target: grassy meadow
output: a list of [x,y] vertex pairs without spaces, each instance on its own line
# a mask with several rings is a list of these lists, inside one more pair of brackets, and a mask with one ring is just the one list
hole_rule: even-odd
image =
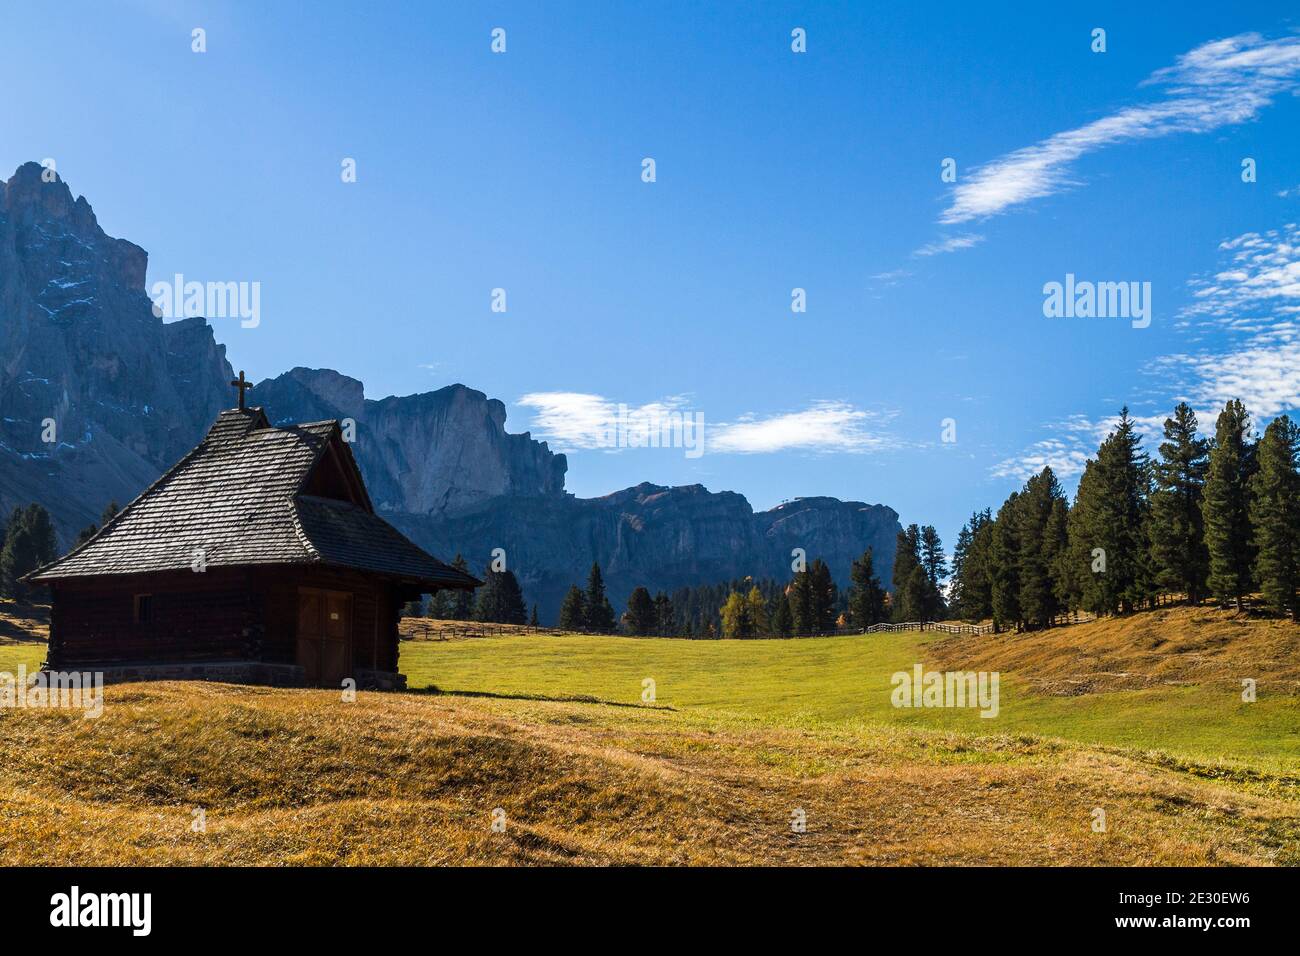
[[[543,635],[402,643],[401,662],[413,688],[405,693],[362,693],[348,702],[338,692],[176,682],[111,686],[99,719],[64,710],[0,710],[0,862],[12,864],[664,864],[1024,864],[1045,865],[1300,864],[1300,663],[1294,626],[1177,610],[1061,629],[1050,634],[958,638],[919,633],[805,640],[716,642]],[[889,675],[919,662],[933,669],[1002,669],[1000,714],[985,720],[972,711],[894,709]],[[39,664],[42,646],[0,642],[0,671]],[[1258,675],[1258,703],[1241,703],[1239,673]],[[642,702],[642,680],[655,680],[655,702]]]
[[[1221,674],[1204,683],[1155,683],[1151,686],[1066,696],[1041,692],[1031,680],[1037,671],[1029,662],[1011,671],[1000,660],[953,652],[952,644],[974,649],[989,638],[970,636],[955,640],[936,633],[904,633],[797,640],[712,641],[533,636],[402,644],[401,666],[412,688],[433,687],[448,693],[485,693],[640,704],[644,678],[654,679],[656,705],[677,710],[704,710],[781,725],[879,724],[978,734],[1031,734],[1093,744],[1156,750],[1199,762],[1265,768],[1271,772],[1300,776],[1300,684],[1291,675],[1269,680],[1275,668],[1242,664],[1241,675],[1259,678],[1256,703],[1242,702],[1240,680]],[[891,702],[891,676],[920,662],[930,669],[939,669],[937,646],[943,646],[943,668],[1001,670],[999,715],[983,719],[975,709],[895,709]],[[1081,631],[1105,628],[1107,621],[1059,629],[1055,634],[1017,635],[1002,640],[1013,645],[1056,644],[1057,656],[1068,656]],[[1300,671],[1300,648],[1291,659]]]

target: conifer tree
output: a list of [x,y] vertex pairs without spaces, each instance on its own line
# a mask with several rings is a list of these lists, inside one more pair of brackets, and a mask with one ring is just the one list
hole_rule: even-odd
[[982,620],[992,616],[992,559],[993,517],[989,509],[974,513],[964,529],[966,540],[959,539],[959,547],[954,551],[953,598],[959,615],[968,620]]
[[814,634],[832,633],[835,628],[837,589],[828,565],[818,557],[809,568],[810,598],[810,616]]
[[670,597],[665,592],[661,591],[656,594],[654,601],[656,626],[655,633],[660,636],[676,636],[676,617],[674,605]]
[[558,622],[559,629],[571,632],[581,632],[586,630],[586,606],[584,592],[573,584],[566,594],[561,606]]
[[1023,617],[1020,605],[1020,585],[1019,492],[1013,492],[999,510],[992,527],[990,559],[991,607],[995,629],[999,631],[1010,628],[1022,629]]
[[1205,545],[1202,505],[1208,462],[1208,442],[1197,437],[1197,418],[1189,405],[1182,401],[1164,423],[1164,440],[1159,447],[1159,460],[1155,463],[1149,532],[1152,564],[1156,584],[1165,590],[1184,593],[1191,604],[1199,604],[1204,595],[1209,568],[1209,556]]
[[1018,606],[1020,615],[1029,627],[1049,627],[1059,610],[1053,570],[1057,555],[1063,544],[1057,537],[1053,519],[1060,520],[1061,515],[1057,515],[1057,503],[1065,500],[1060,485],[1050,467],[1045,467],[1040,473],[1029,479],[1020,495],[1016,512]]
[[[913,571],[921,567],[921,534],[918,525],[913,524],[897,534],[895,557],[891,576],[894,592],[893,618],[898,622],[918,621],[924,617],[926,599],[924,586],[919,587]],[[921,579],[927,581],[922,568]]]
[[489,566],[484,573],[484,584],[478,591],[473,620],[490,623],[524,624],[526,619],[526,606],[516,577],[511,570],[495,571]]
[[813,634],[816,628],[816,615],[812,593],[812,580],[809,570],[795,572],[788,594],[788,600],[792,615],[793,633],[799,636],[807,636]]
[[1147,548],[1147,512],[1150,489],[1150,461],[1143,451],[1126,407],[1114,431],[1110,433],[1099,448],[1097,458],[1087,461],[1070,517],[1070,552],[1081,594],[1081,605],[1098,614],[1130,611],[1149,598],[1153,590]]
[[649,636],[654,634],[658,622],[653,599],[646,588],[638,585],[632,592],[629,598],[627,609],[624,620],[627,633],[636,636]]
[[[469,590],[445,589],[435,594],[433,602],[433,616],[443,620],[468,620],[473,616],[474,600],[474,592]],[[468,564],[462,554],[457,553],[451,565],[455,569],[468,574]]]
[[926,574],[928,585],[923,613],[923,619],[934,620],[946,616],[942,592],[943,583],[948,575],[946,558],[939,535],[933,526],[927,525],[920,530],[920,560]]
[[0,591],[18,600],[44,597],[45,589],[28,585],[20,580],[23,576],[52,561],[57,555],[57,542],[52,522],[48,513],[41,505],[34,503],[24,508],[15,508],[6,529],[4,545],[0,553]]
[[1240,611],[1245,595],[1251,591],[1253,558],[1249,514],[1249,483],[1254,467],[1254,449],[1249,439],[1250,421],[1243,403],[1235,399],[1228,402],[1218,417],[1214,443],[1210,452],[1202,504],[1205,542],[1209,558],[1208,588],[1223,604],[1232,601]]
[[1300,602],[1297,598],[1300,587],[1300,476],[1297,472],[1297,456],[1300,451],[1300,428],[1285,414],[1270,422],[1258,447],[1258,468],[1250,481],[1250,517],[1254,532],[1255,559],[1254,572],[1265,602],[1278,612],[1291,614],[1293,620],[1300,621]]
[[615,614],[607,597],[602,574],[598,563],[593,562],[589,577],[585,595],[586,627],[589,631],[599,634],[613,632],[615,625]]
[[848,603],[848,618],[852,626],[863,630],[884,620],[885,610],[885,592],[875,574],[872,549],[868,548],[860,558],[853,561],[851,567]]
[[771,625],[767,610],[767,603],[763,596],[759,587],[755,584],[746,595],[749,616],[753,627],[753,636],[758,637],[769,636]]
[[538,608],[536,603],[534,602],[531,609],[530,617],[528,622],[530,627],[539,627]]
[[794,621],[788,597],[785,593],[781,593],[777,599],[774,613],[772,615],[772,634],[776,637],[788,638],[794,634]]

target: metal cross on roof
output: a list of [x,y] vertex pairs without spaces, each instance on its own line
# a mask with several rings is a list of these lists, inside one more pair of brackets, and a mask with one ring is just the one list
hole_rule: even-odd
[[240,370],[238,379],[232,379],[230,385],[239,389],[238,410],[245,411],[245,391],[250,388],[254,387],[253,383],[245,381],[245,374],[243,370]]

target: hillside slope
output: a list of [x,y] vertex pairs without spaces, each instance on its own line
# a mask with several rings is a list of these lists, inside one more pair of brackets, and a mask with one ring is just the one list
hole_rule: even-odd
[[1250,616],[1210,606],[1194,608],[1179,606],[1024,634],[962,635],[934,641],[927,646],[933,663],[947,669],[1014,671],[1041,692],[1058,696],[1162,686],[1210,685],[1240,688],[1243,678],[1255,679],[1258,691],[1300,696],[1300,627],[1289,621]]
[[[801,730],[642,706],[415,694],[362,694],[351,704],[333,693],[179,683],[110,687],[103,717],[90,721],[65,711],[17,711],[0,714],[0,858],[11,864],[743,864],[1264,864],[1297,862],[1300,828],[1295,802],[1197,779],[1117,754],[1019,737],[977,737],[893,728]],[[1091,830],[1094,807],[1107,809],[1108,832]],[[790,822],[797,810],[806,814],[806,833],[795,833]],[[206,832],[191,830],[196,808],[205,811]],[[505,832],[491,829],[495,809],[504,811]]]

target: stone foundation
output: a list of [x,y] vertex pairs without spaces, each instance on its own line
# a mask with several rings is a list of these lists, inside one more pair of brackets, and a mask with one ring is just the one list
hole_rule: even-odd
[[102,672],[104,684],[143,681],[166,680],[198,680],[283,687],[304,687],[306,682],[305,668],[297,665],[247,661],[213,661],[181,663],[147,663],[101,666],[79,666],[69,669],[87,672]]
[[[249,661],[213,661],[207,662],[64,666],[54,670],[102,673],[104,684],[146,681],[179,680],[196,680],[280,687],[307,687],[305,668],[299,665]],[[405,690],[407,678],[403,674],[357,667],[353,675],[358,690]],[[52,670],[47,663],[41,670]]]

